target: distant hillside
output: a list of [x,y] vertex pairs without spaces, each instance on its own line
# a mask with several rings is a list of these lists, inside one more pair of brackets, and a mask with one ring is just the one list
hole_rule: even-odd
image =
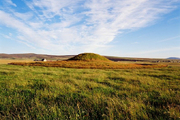
[[[104,56],[110,60],[112,60],[112,61],[151,61],[152,59],[149,58],[130,58],[130,57],[115,57],[115,56]],[[154,59],[153,60],[154,60]]]
[[50,55],[40,54],[29,53],[25,54],[0,54],[0,59],[41,59],[46,58],[48,60],[65,60],[70,58],[74,56],[75,55]]
[[180,59],[180,58],[176,57],[170,57],[168,58],[166,59]]
[[[35,59],[42,59],[44,58],[48,60],[67,60],[75,56],[76,55],[54,55],[38,54],[31,53],[27,53],[25,54],[0,54],[0,59],[30,59],[34,60]],[[103,56],[110,60],[115,61],[125,61],[140,62],[169,62],[169,60],[167,59],[160,59],[144,58],[136,58],[124,57],[108,56]]]
[[[75,55],[54,55],[38,54],[31,53],[28,53],[24,54],[0,54],[0,59],[41,59],[46,58],[48,60],[65,60],[69,59],[73,57],[75,57]],[[147,58],[129,58],[123,57],[107,56],[103,56],[110,60],[115,61],[139,61],[150,60]]]

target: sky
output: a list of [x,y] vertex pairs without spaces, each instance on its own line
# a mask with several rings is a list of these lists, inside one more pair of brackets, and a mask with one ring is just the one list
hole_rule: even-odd
[[86,52],[96,53],[102,55],[125,57],[157,58],[180,57],[180,0],[0,0],[0,53],[6,53],[10,54],[17,53],[34,53],[39,54],[62,55],[74,55]]

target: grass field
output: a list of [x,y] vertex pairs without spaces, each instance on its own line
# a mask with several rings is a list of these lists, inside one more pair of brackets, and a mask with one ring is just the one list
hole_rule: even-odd
[[9,59],[0,59],[0,64],[7,64],[13,62],[33,62],[33,60],[31,59],[21,59],[19,60],[15,59],[17,60]]
[[162,68],[130,69],[83,69],[63,68],[53,67],[31,66],[23,66],[0,64],[0,118],[3,119],[70,119],[108,119],[130,119],[134,120],[145,119],[163,119],[180,119],[180,68],[179,64],[170,65],[167,67]]
[[36,66],[51,67],[55,67],[68,68],[72,68],[95,69],[133,69],[137,68],[141,69],[146,68],[159,68],[166,67],[168,66],[164,64],[160,64],[144,63],[121,62],[105,61],[52,61],[50,62],[14,62],[9,64],[13,65],[30,66]]

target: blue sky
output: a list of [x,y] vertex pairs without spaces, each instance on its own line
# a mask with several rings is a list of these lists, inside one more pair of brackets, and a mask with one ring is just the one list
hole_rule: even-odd
[[42,54],[65,55],[72,55],[87,52],[97,53],[103,55],[126,57],[134,57],[157,58],[180,57],[180,0],[73,0],[75,1],[69,0],[0,0],[0,53],[33,53]]

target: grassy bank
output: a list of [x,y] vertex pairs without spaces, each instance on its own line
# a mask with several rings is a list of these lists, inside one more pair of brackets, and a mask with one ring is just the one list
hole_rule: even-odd
[[0,65],[0,118],[5,119],[138,119],[176,119],[180,118],[180,67],[175,66],[171,66],[164,68],[134,69],[107,70],[91,69],[80,69],[62,68],[50,67],[28,66]]

